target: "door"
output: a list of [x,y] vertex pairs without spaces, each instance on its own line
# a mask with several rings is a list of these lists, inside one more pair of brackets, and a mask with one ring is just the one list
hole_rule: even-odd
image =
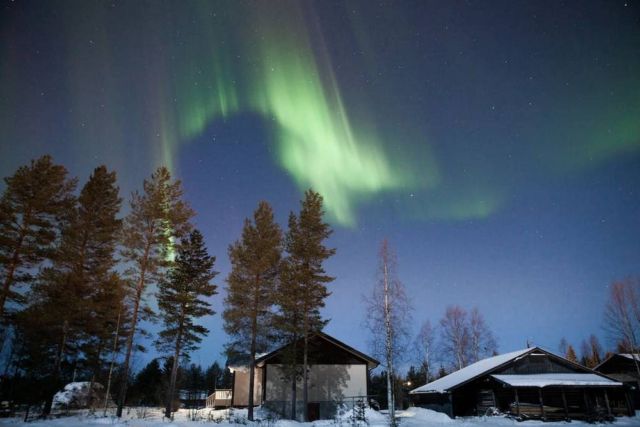
[[318,420],[320,417],[320,403],[318,402],[309,402],[307,408],[308,418],[307,422],[312,422]]

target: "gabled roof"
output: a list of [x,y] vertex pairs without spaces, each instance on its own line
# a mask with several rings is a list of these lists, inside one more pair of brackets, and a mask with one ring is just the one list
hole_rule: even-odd
[[[550,352],[539,347],[533,347],[512,352],[484,359],[430,383],[426,384],[411,391],[410,394],[431,393],[447,393],[481,376],[497,371],[512,362],[526,355],[533,353],[541,353],[575,368],[579,375],[592,374],[609,381],[611,386],[620,385],[609,377]],[[586,382],[588,377],[580,377]],[[516,376],[510,375],[515,380]]]
[[617,355],[628,359],[631,360],[635,359],[640,361],[640,354],[634,353],[635,354],[627,353],[621,353]]
[[517,358],[537,349],[537,347],[515,351],[481,360],[464,368],[454,372],[439,379],[410,391],[410,394],[429,393],[444,393],[489,372],[493,371]]
[[[310,334],[309,338],[316,337],[325,341],[351,354],[358,359],[359,359],[366,363],[369,369],[373,369],[379,365],[379,362],[375,359],[363,353],[344,343],[329,335],[322,332],[315,332]],[[256,359],[256,366],[262,366],[269,360],[276,356],[291,344],[287,344],[279,348]]]
[[614,358],[621,358],[626,359],[632,361],[635,359],[636,361],[640,361],[640,354],[636,353],[616,353],[618,354],[613,354],[611,355],[596,366],[593,369],[597,371],[604,365]]

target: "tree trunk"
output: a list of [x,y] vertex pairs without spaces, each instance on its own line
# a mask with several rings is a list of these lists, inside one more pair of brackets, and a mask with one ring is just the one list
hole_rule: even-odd
[[308,422],[308,331],[305,331],[304,343],[303,354],[303,422]]
[[395,415],[395,397],[393,391],[393,380],[394,376],[393,357],[393,333],[391,321],[391,311],[389,297],[389,282],[387,260],[383,259],[383,266],[384,302],[384,309],[386,336],[385,348],[387,368],[387,393],[389,417],[391,426],[396,426]]
[[291,420],[296,420],[296,411],[297,389],[297,384],[296,379],[295,364],[294,367],[292,378],[292,398],[291,405],[292,403],[291,414]]
[[173,398],[176,384],[180,353],[181,337],[179,332],[179,336],[176,342],[176,346],[174,354],[174,358],[172,366],[170,382],[169,390],[168,391],[166,401],[165,417],[171,420]]
[[143,292],[147,263],[150,250],[150,244],[146,244],[145,250],[141,265],[140,278],[137,285],[136,292],[136,297],[134,303],[134,308],[132,314],[131,326],[127,340],[127,346],[125,358],[123,364],[122,381],[118,398],[118,403],[116,415],[119,419],[121,417],[128,385],[128,379],[130,360],[132,351],[134,335],[135,336],[138,313]]
[[251,313],[252,319],[251,342],[250,347],[249,376],[250,374],[249,383],[248,410],[248,419],[253,422],[254,419],[254,406],[255,370],[255,360],[257,349],[257,340],[258,326],[257,322],[258,310],[258,303],[259,295],[258,290],[260,287],[260,276],[256,275],[254,279],[255,291],[253,297],[253,312]]
[[247,416],[250,421],[254,421],[254,399],[255,377],[255,366],[256,344],[256,334],[257,324],[256,313],[254,312],[253,322],[252,329],[253,327],[250,353],[249,370],[249,384],[248,407],[248,412]]
[[53,401],[57,388],[60,376],[60,370],[61,362],[64,352],[64,348],[66,344],[68,328],[68,322],[66,319],[63,324],[61,341],[59,345],[54,364],[54,369],[52,383],[51,385],[54,389],[53,393],[47,401],[43,410],[43,415],[47,416],[51,412]]
[[296,416],[297,390],[297,349],[295,343],[297,343],[297,336],[294,334],[292,342],[293,343],[293,361],[291,374],[292,376],[292,390],[291,405],[292,403],[291,412],[291,420],[296,420]]
[[136,298],[134,302],[134,309],[132,313],[131,327],[128,335],[126,344],[127,346],[122,369],[122,380],[119,393],[116,416],[121,418],[128,385],[128,381],[129,367],[137,321],[138,312],[142,293],[142,289],[138,288],[136,295]]
[[181,349],[182,339],[184,331],[184,323],[186,306],[182,303],[180,310],[180,317],[176,339],[176,343],[172,368],[169,388],[167,396],[167,400],[165,414],[166,418],[171,419],[173,398],[175,391],[179,361]]
[[121,301],[118,314],[117,320],[112,351],[112,355],[110,365],[106,390],[105,394],[104,407],[104,415],[105,417],[108,408],[108,404],[111,386],[112,378],[113,371],[117,354],[118,340],[121,318],[123,306]]

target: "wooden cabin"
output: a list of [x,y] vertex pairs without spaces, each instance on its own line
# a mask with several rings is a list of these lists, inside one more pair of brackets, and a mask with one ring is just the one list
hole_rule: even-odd
[[616,416],[634,415],[627,387],[620,382],[540,348],[533,347],[485,359],[410,391],[410,396],[414,405],[446,413],[452,417],[490,414],[497,410],[520,419],[581,419],[592,420],[611,419]]
[[595,367],[594,370],[620,382],[624,383],[629,389],[634,409],[640,410],[640,354],[620,353],[612,355]]
[[[357,399],[367,400],[370,370],[378,366],[379,362],[369,356],[322,332],[317,332],[308,337],[308,364],[309,368],[308,387],[308,409],[309,421],[320,419],[329,419],[334,417],[338,402],[343,402],[347,405],[354,404]],[[257,358],[254,382],[254,405],[264,405],[284,417],[290,417],[291,411],[293,381],[287,367],[292,365],[291,361],[295,355],[295,366],[298,371],[302,370],[303,344],[302,340],[289,344]],[[249,370],[247,366],[241,365],[229,367],[233,374],[232,406],[238,407],[248,406]],[[298,420],[302,415],[303,403],[302,378],[298,375],[296,381],[296,412]]]

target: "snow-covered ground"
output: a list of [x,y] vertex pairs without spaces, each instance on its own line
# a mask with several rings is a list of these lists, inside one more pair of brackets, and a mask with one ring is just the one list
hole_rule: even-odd
[[[265,414],[258,411],[256,416],[264,419],[250,424],[246,419],[246,410],[215,410],[205,409],[197,411],[181,410],[175,415],[174,421],[164,420],[161,409],[140,409],[130,408],[120,420],[112,416],[100,417],[96,415],[82,414],[54,419],[24,423],[19,418],[7,419],[0,419],[0,426],[61,427],[111,426],[126,427],[195,427],[199,425],[219,425],[223,427],[348,427],[352,426],[348,413],[337,419],[316,421],[312,423],[301,423],[285,420],[267,420]],[[400,419],[400,427],[444,426],[449,427],[468,427],[511,426],[527,427],[532,426],[557,427],[584,427],[591,424],[579,421],[565,422],[552,422],[530,421],[518,422],[512,419],[501,417],[474,417],[454,420],[443,414],[420,408],[412,408],[397,412]],[[388,425],[386,414],[367,409],[366,416],[370,427],[382,427]],[[640,427],[640,416],[619,418],[613,423],[606,423],[613,426],[628,427],[635,426]],[[358,424],[364,427],[363,423]]]

